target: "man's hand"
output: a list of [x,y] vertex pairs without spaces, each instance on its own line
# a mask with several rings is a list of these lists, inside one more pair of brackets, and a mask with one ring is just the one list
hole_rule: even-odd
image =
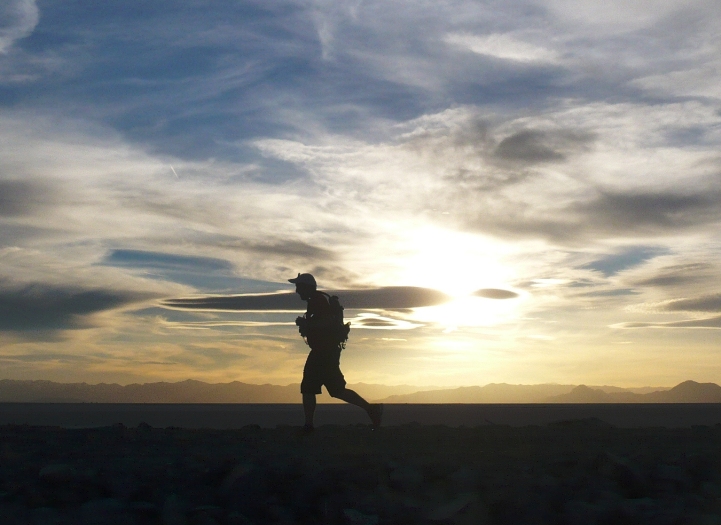
[[307,337],[307,320],[305,317],[299,316],[298,318],[297,316],[295,323],[299,328],[300,335],[303,337]]

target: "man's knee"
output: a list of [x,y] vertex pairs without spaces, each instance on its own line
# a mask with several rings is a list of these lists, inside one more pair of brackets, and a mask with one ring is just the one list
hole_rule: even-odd
[[343,398],[346,391],[345,385],[341,387],[337,386],[330,387],[326,386],[328,393],[331,397],[336,398],[342,399]]

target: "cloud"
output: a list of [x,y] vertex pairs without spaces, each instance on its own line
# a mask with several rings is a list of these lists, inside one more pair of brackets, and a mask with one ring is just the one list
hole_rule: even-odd
[[509,60],[524,63],[543,62],[554,63],[558,61],[558,56],[554,51],[517,39],[513,35],[496,33],[482,36],[464,33],[453,33],[446,36],[443,40],[448,44],[469,50],[475,53],[504,60]]
[[0,180],[0,217],[12,217],[35,214],[38,210],[56,199],[52,190],[52,183],[47,183],[43,185],[33,181],[32,182],[20,180]]
[[630,322],[613,325],[613,327],[630,329],[637,328],[689,328],[712,329],[721,329],[721,316],[711,318],[699,319],[685,321],[669,322],[664,323],[642,322]]
[[[650,26],[663,20],[676,11],[682,11],[688,8],[688,4],[682,0],[639,0],[630,5],[622,0],[608,0],[601,5],[593,0],[546,0],[542,3],[559,18],[576,26],[583,25],[591,27],[593,31],[607,33],[625,33]],[[700,7],[707,2],[699,2]]]
[[634,285],[639,286],[668,287],[680,286],[707,281],[712,281],[717,278],[716,267],[708,263],[688,263],[682,264],[667,266],[658,269],[655,276],[637,279],[632,281]]
[[656,238],[710,226],[721,220],[721,211],[716,204],[720,196],[716,191],[694,194],[684,194],[680,192],[654,192],[642,193],[632,190],[625,192],[600,190],[590,199],[578,198],[562,207],[544,211],[538,208],[536,217],[533,207],[522,211],[518,202],[508,202],[509,206],[503,209],[497,204],[499,212],[495,214],[485,213],[467,217],[469,227],[477,231],[491,231],[500,236],[507,235],[523,238],[540,238],[567,245],[576,245],[606,238],[623,239]]
[[519,294],[509,290],[499,289],[481,289],[474,292],[473,295],[476,296],[491,299],[508,299],[518,297]]
[[117,249],[111,251],[104,259],[103,264],[120,267],[154,269],[170,271],[185,271],[190,270],[202,272],[233,271],[233,266],[230,262],[216,258],[192,256],[135,250]]
[[617,297],[633,295],[637,295],[640,293],[638,291],[631,289],[619,289],[615,290],[602,290],[589,292],[585,292],[580,294],[576,294],[576,296],[581,297]]
[[295,257],[307,260],[332,260],[336,258],[336,254],[332,251],[306,242],[295,240],[272,240],[256,241],[243,238],[235,238],[228,236],[208,237],[208,242],[216,246],[250,252],[262,255],[277,255]]
[[410,330],[424,326],[421,324],[410,322],[410,321],[381,316],[373,313],[364,312],[353,318],[347,318],[344,320],[351,322],[352,329],[358,328],[376,330]]
[[669,311],[694,311],[717,312],[721,312],[721,294],[712,294],[694,298],[672,300],[665,304],[665,309]]
[[[388,310],[410,308],[416,308],[441,304],[449,300],[449,296],[435,290],[417,287],[385,287],[381,288],[358,290],[344,290],[328,291],[327,293],[339,296],[342,305],[347,309],[384,309]],[[205,297],[169,299],[162,302],[164,306],[172,308],[204,310],[237,311],[305,311],[306,305],[296,293],[287,293],[263,294],[253,294],[230,296],[213,296]]]
[[603,230],[610,229],[625,229],[637,232],[675,231],[692,226],[718,220],[721,216],[718,204],[720,195],[716,192],[712,193],[695,193],[687,194],[672,192],[651,192],[645,193],[600,191],[593,200],[575,205],[573,210],[585,216],[591,221],[591,228]]
[[515,160],[533,163],[564,160],[565,156],[544,143],[542,133],[537,131],[528,130],[524,130],[502,140],[495,153],[499,158],[506,160]]
[[0,293],[0,330],[20,333],[41,332],[83,328],[89,326],[89,317],[94,314],[123,307],[127,305],[149,299],[150,294],[128,293],[110,290],[52,286],[39,283],[23,285],[13,285],[1,282]]
[[38,9],[34,0],[4,0],[0,5],[0,54],[7,53],[15,41],[30,34],[38,23],[39,17]]

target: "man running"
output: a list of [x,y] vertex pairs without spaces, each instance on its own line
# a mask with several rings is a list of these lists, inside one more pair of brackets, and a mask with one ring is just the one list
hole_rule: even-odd
[[302,300],[307,301],[307,312],[296,320],[299,330],[311,349],[304,368],[301,390],[305,417],[304,431],[309,432],[313,431],[313,421],[316,404],[316,395],[321,393],[321,386],[325,385],[329,395],[360,407],[366,411],[371,420],[373,429],[380,427],[383,408],[383,404],[370,404],[354,391],[346,388],[346,382],[339,366],[341,346],[333,334],[333,321],[331,308],[327,295],[317,290],[316,280],[311,274],[303,273],[288,281],[296,285],[296,291]]

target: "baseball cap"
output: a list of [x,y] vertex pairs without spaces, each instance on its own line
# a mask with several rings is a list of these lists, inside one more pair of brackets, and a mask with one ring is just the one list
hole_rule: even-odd
[[309,285],[317,288],[316,280],[311,274],[307,273],[302,273],[304,274],[299,273],[297,277],[292,279],[287,280],[291,283]]

